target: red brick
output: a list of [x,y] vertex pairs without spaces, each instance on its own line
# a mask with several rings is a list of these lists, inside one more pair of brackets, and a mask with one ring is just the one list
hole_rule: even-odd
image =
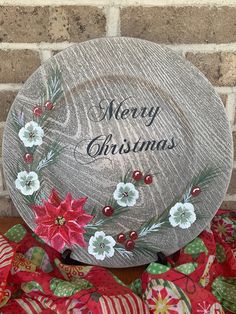
[[106,22],[105,15],[102,9],[91,6],[70,6],[52,7],[46,6],[42,7],[38,6],[34,7],[23,6],[19,7],[11,6],[2,6],[0,9],[0,41],[5,42],[22,42],[31,43],[45,41],[43,42],[68,41],[82,41],[91,38],[100,37],[105,35],[105,26]]
[[40,65],[40,61],[38,52],[29,50],[0,50],[0,83],[21,83],[25,81]]
[[137,37],[157,42],[164,43],[221,43],[236,42],[236,25],[235,21],[236,11],[236,7],[230,7],[224,6],[220,7],[208,6],[204,6],[200,7],[196,6],[185,6],[177,7],[173,6],[153,7],[138,7],[126,7],[121,10],[121,32],[122,36],[126,36]]
[[186,58],[191,62],[209,79],[211,83],[217,86],[236,86],[236,53],[226,52],[221,53],[187,53]]
[[0,106],[0,122],[5,121],[7,117],[8,112],[17,94],[17,92],[11,91],[0,91],[0,97],[1,101]]

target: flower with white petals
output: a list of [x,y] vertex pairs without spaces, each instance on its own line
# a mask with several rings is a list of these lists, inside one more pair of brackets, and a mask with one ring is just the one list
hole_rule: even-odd
[[98,231],[89,239],[88,253],[92,255],[98,260],[103,260],[107,257],[109,258],[113,256],[115,251],[113,247],[115,246],[116,242],[111,236],[106,236],[104,232],[102,231]]
[[23,195],[31,195],[35,192],[40,188],[40,182],[39,182],[37,173],[33,172],[34,171],[29,172],[25,171],[22,171],[18,173],[17,178],[15,181],[15,184],[16,188],[20,190]]
[[27,123],[26,122],[25,126],[21,128],[18,134],[19,137],[24,144],[25,147],[29,147],[38,146],[42,144],[43,143],[42,139],[44,135],[44,131],[38,123],[34,121],[31,121]]
[[115,199],[120,206],[124,207],[129,206],[127,207],[134,206],[139,196],[139,192],[137,191],[133,183],[125,183],[121,182],[117,185],[116,189],[113,194],[114,199]]
[[174,227],[178,226],[183,229],[187,229],[188,228],[194,223],[196,219],[196,215],[194,210],[194,206],[190,203],[176,203],[170,210],[169,214],[170,214],[169,220],[170,224]]

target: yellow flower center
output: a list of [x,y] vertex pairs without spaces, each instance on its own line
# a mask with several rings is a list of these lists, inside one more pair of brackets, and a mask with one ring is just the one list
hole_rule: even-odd
[[58,216],[55,220],[55,224],[60,225],[61,225],[61,226],[65,224],[66,221],[64,217],[60,216]]
[[170,308],[172,307],[168,305],[168,299],[163,299],[159,296],[155,306],[155,312],[153,313],[164,314],[168,313]]
[[29,134],[29,138],[31,138],[31,139],[35,137],[35,133],[34,132],[30,132]]

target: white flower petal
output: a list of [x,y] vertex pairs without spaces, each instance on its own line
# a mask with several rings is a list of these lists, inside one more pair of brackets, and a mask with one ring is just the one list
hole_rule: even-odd
[[183,207],[183,203],[179,203],[181,202],[177,203],[171,208],[169,214],[170,212],[171,217],[172,216],[177,212],[178,212],[179,208],[182,208]]
[[170,216],[169,219],[170,224],[174,227],[178,226],[180,224],[178,223],[177,223],[173,216]]
[[108,245],[113,247],[116,243],[116,242],[113,237],[109,236],[107,236],[103,237],[111,243]]
[[130,200],[127,199],[127,201],[126,206],[131,207],[135,205],[136,203],[136,198],[134,198]]
[[27,172],[25,173],[33,179],[31,180],[38,180],[38,174],[36,172],[32,171],[28,173]]
[[96,231],[94,235],[95,238],[101,237],[100,236],[104,238],[106,236],[104,232],[102,231]]
[[191,224],[193,224],[196,220],[196,216],[195,212],[192,212],[190,217],[188,219]]
[[88,252],[89,254],[93,255],[94,253],[94,251],[95,247],[93,245],[94,239],[91,239],[95,237],[91,237],[89,241]]
[[192,224],[188,221],[184,221],[186,222],[180,222],[179,227],[182,229],[188,229],[191,225]]
[[21,180],[23,179],[23,180],[28,176],[28,172],[26,171],[22,171],[18,173],[17,177],[20,181]]
[[192,212],[194,212],[194,206],[190,203],[185,203],[183,204],[184,208],[185,208]]
[[112,257],[114,255],[115,251],[113,247],[114,246],[110,246],[109,248],[109,252],[107,253],[108,252],[105,253],[108,258]]
[[28,195],[32,195],[34,192],[35,191],[26,187],[28,186],[25,186],[21,188],[21,192],[22,194],[27,196]]
[[125,185],[124,188],[129,190],[132,191],[136,191],[136,189],[134,185],[135,184],[129,183],[125,183],[127,184],[123,184]]
[[18,179],[16,179],[15,182],[15,186],[17,189],[21,189],[22,185],[21,186],[21,181]]
[[25,125],[25,127],[26,129],[31,128],[33,129],[38,127],[39,126],[37,122],[33,121],[29,121],[31,122],[27,122]]
[[116,199],[116,200],[118,204],[119,205],[123,207],[126,207],[127,205],[127,199],[126,201],[123,197],[122,199]]
[[40,184],[39,180],[34,180],[32,184],[33,186],[33,192],[35,192],[40,188]]
[[101,253],[103,254],[95,253],[94,255],[97,260],[104,260],[106,256],[105,252]]

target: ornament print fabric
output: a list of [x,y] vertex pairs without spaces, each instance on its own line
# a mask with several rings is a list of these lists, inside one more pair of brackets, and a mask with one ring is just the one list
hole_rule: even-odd
[[[236,313],[236,213],[231,211],[219,210],[212,222],[210,230],[205,230],[194,240],[172,256],[167,259],[167,266],[152,262],[143,274],[128,287],[123,284],[106,269],[98,266],[82,266],[66,265],[61,262],[59,253],[47,245],[36,235],[21,225],[16,225],[5,234],[0,236],[0,314],[16,313],[23,314],[35,314],[39,313],[48,314],[54,313],[61,314],[67,313],[76,314],[108,314],[112,313],[117,314],[125,313],[136,314],[224,314]],[[108,251],[101,252],[95,248],[100,238],[107,240],[107,246],[112,247],[113,243],[105,234],[97,234],[93,240],[93,254],[98,254],[102,258]]]

